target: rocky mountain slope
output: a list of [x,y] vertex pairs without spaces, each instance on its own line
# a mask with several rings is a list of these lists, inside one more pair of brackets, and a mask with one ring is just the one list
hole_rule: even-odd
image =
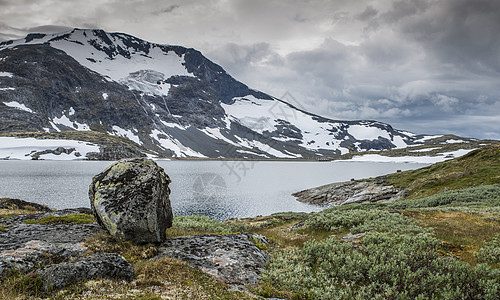
[[27,132],[95,131],[128,139],[160,156],[228,158],[287,158],[329,156],[361,151],[400,148],[423,143],[428,137],[394,129],[390,125],[374,121],[335,121],[309,113],[285,101],[250,88],[233,78],[221,67],[212,62],[195,49],[150,43],[135,37],[120,33],[108,33],[101,30],[76,29],[62,34],[29,34],[24,39],[0,42],[0,133]]

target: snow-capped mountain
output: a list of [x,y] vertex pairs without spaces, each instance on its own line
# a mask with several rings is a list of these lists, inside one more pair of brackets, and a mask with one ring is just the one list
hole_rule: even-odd
[[354,151],[400,148],[417,143],[422,137],[411,133],[393,129],[390,125],[374,121],[335,121],[309,113],[288,102],[252,89],[234,79],[221,68],[194,49],[177,46],[154,44],[123,33],[108,33],[101,30],[75,29],[69,32],[58,34],[29,34],[24,39],[0,42],[0,133],[34,131],[52,132],[69,130],[94,131],[125,137],[163,156],[228,158],[243,157],[310,157],[341,154]]

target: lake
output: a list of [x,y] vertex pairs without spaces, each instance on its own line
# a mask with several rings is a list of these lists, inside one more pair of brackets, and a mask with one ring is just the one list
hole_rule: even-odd
[[[320,211],[323,207],[296,202],[291,193],[313,187],[330,183],[383,175],[400,170],[416,169],[428,164],[335,161],[331,162],[249,161],[183,161],[157,160],[158,164],[163,167],[172,180],[170,187],[172,192],[170,198],[174,213],[182,215],[197,214],[209,216],[221,220],[271,214],[284,211],[307,212]],[[44,204],[57,209],[81,207],[90,207],[88,189],[93,176],[99,173],[112,163],[107,161],[0,161],[0,197],[18,198],[24,200]]]

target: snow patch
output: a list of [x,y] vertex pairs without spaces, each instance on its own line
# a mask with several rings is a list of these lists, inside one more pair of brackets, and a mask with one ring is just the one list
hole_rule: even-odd
[[408,152],[429,152],[429,151],[441,149],[443,147],[435,147],[433,148],[426,148],[422,149],[408,150]]
[[185,146],[177,140],[173,138],[165,133],[156,129],[154,129],[150,135],[154,139],[155,139],[160,143],[161,147],[167,150],[170,150],[174,152],[176,157],[198,157],[202,158],[206,157],[206,156],[190,148]]
[[0,72],[0,77],[6,77],[13,78],[14,74],[9,72]]
[[421,143],[426,141],[429,140],[441,137],[444,135],[428,135],[426,136],[425,136],[421,138],[414,141],[416,143]]
[[112,127],[113,132],[110,132],[110,134],[112,134],[124,137],[129,139],[140,145],[142,144],[138,136],[131,131],[132,130],[127,130],[123,129],[116,125]]
[[102,93],[102,96],[104,100],[107,100],[109,96],[107,93]]
[[[69,154],[63,153],[59,155],[51,154],[45,154],[40,156],[40,159],[55,160],[79,160],[84,159],[89,152],[99,152],[99,146],[87,142],[70,140],[44,139],[5,137],[0,137],[0,159],[25,160],[31,160],[34,153],[46,150],[54,150],[60,147],[69,148],[75,148],[75,151]],[[78,152],[81,156],[74,155]]]
[[476,149],[461,149],[455,151],[447,152],[434,156],[412,156],[392,157],[384,156],[377,154],[357,155],[348,160],[353,161],[376,162],[395,162],[422,163],[426,163],[431,164],[451,159],[462,156]]
[[[167,122],[161,119],[160,118],[161,123],[166,126],[169,127],[183,129],[183,130],[190,126],[186,126],[188,127],[183,126],[178,123],[171,122]],[[160,116],[158,115],[157,115],[158,117]]]
[[467,142],[467,141],[452,139],[448,139],[450,140],[447,140],[441,144],[450,144],[459,143],[463,143]]
[[391,138],[388,132],[380,128],[371,126],[361,125],[350,125],[348,130],[349,134],[353,136],[355,139],[360,140],[373,140],[379,138],[377,137],[382,137],[391,140]]
[[15,89],[16,88],[8,87],[6,88],[0,88],[0,91],[14,91]]
[[68,117],[63,114],[60,118],[58,118],[54,117],[53,122],[54,124],[58,124],[63,125],[68,127],[73,128],[73,123]]
[[[3,104],[5,104],[7,106],[19,109],[25,111],[30,112],[28,113],[33,113],[33,111],[29,108],[27,107],[23,104],[19,103],[15,101],[10,101],[12,102],[3,102]],[[1,88],[0,90],[2,90]]]

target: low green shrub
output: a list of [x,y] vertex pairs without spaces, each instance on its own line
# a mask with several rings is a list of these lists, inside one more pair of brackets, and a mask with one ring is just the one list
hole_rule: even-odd
[[324,229],[332,231],[339,231],[343,229],[348,229],[353,233],[357,233],[373,231],[382,232],[389,232],[401,234],[406,233],[412,234],[425,233],[429,233],[431,229],[425,229],[419,226],[408,218],[398,213],[392,213],[387,211],[372,209],[365,210],[361,209],[352,209],[350,210],[331,210],[313,214],[306,220],[306,225],[319,230]]
[[226,234],[244,231],[248,229],[248,225],[244,223],[240,222],[223,222],[204,216],[197,215],[183,216],[175,215],[173,219],[173,223],[172,228],[198,232],[215,233]]
[[492,264],[498,266],[500,266],[500,233],[497,233],[492,240],[485,242],[482,248],[476,253],[476,257],[479,262],[483,262]]
[[500,206],[500,184],[496,184],[492,185],[489,185],[457,190],[442,192],[425,198],[410,200],[405,200],[388,204],[385,207],[392,209],[412,209],[419,208],[442,207],[496,207]]
[[342,243],[332,238],[322,241],[310,241],[305,243],[303,248],[274,253],[268,268],[262,273],[264,282],[273,286],[298,293],[305,299],[498,299],[500,291],[500,271],[481,264],[473,268],[466,264],[449,258],[438,256],[437,251],[440,241],[425,233],[410,235],[394,235],[387,232],[369,232],[363,238],[361,246],[348,243]]

